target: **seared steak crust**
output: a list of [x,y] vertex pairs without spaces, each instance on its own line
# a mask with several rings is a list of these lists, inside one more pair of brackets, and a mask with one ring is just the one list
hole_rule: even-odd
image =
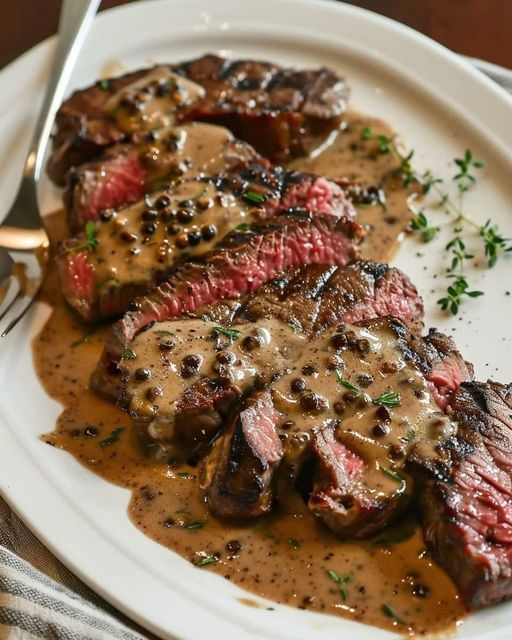
[[468,382],[462,384],[451,402],[452,416],[458,425],[457,435],[447,440],[440,450],[440,457],[432,460],[419,453],[411,460],[412,466],[422,485],[420,492],[425,539],[439,562],[448,572],[456,584],[467,605],[473,607],[489,605],[512,597],[512,518],[510,506],[512,494],[512,385],[504,385],[493,382],[484,383]]
[[[229,128],[241,139],[250,143],[263,155],[274,160],[307,153],[324,139],[331,130],[339,126],[346,107],[348,92],[344,80],[327,68],[300,71],[284,68],[271,63],[243,60],[233,61],[213,55],[206,55],[197,59],[174,65],[167,65],[168,69],[200,85],[205,91],[202,97],[178,108],[178,119],[182,122],[197,120],[220,124]],[[53,149],[48,168],[51,180],[63,186],[68,169],[99,157],[109,146],[131,139],[105,111],[107,101],[119,91],[146,76],[152,70],[142,69],[75,92],[60,108],[57,115]]]

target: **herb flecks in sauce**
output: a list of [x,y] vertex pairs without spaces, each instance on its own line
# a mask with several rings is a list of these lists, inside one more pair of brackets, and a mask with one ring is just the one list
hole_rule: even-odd
[[108,437],[100,441],[100,446],[104,448],[112,445],[116,443],[119,439],[121,434],[125,429],[124,427],[119,427],[114,429]]

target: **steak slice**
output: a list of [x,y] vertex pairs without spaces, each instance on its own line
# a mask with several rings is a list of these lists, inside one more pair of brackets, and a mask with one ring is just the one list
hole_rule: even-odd
[[300,70],[285,68],[272,63],[249,60],[230,60],[214,55],[206,55],[197,59],[173,66],[175,71],[203,87],[205,91],[202,97],[186,106],[180,113],[180,117],[186,120],[202,120],[226,126],[239,138],[254,146],[259,153],[279,163],[292,156],[306,155],[324,141],[327,135],[339,126],[346,108],[348,93],[346,82],[330,69]]
[[[412,478],[403,467],[409,452],[417,441],[432,443],[445,439],[454,427],[435,402],[424,374],[427,366],[442,357],[438,350],[434,359],[429,339],[424,341],[411,334],[400,321],[388,317],[341,327],[323,334],[310,343],[284,375],[269,385],[266,392],[280,416],[273,421],[274,437],[285,442],[280,464],[266,465],[254,447],[244,446],[243,435],[250,430],[252,443],[258,434],[258,420],[249,425],[251,415],[235,417],[233,425],[220,439],[228,441],[216,445],[217,454],[244,451],[243,464],[231,466],[229,457],[215,457],[215,465],[208,463],[207,499],[213,512],[222,516],[247,517],[272,509],[275,483],[279,485],[278,500],[285,491],[285,508],[289,508],[289,485],[296,482],[306,461],[314,469],[315,484],[307,490],[307,506],[337,534],[343,537],[365,537],[385,526],[408,506],[413,490]],[[238,497],[233,487],[244,488],[245,482],[250,483],[254,506],[249,503],[246,495]],[[398,397],[386,407],[386,395],[381,406],[379,399],[389,391],[396,391]],[[267,421],[262,438],[265,443],[269,437],[270,427]],[[451,340],[444,347],[451,353]],[[231,487],[224,495],[222,487]]]
[[101,156],[110,145],[139,139],[141,130],[145,132],[180,122],[201,120],[229,127],[236,136],[254,146],[258,152],[274,160],[282,160],[290,156],[306,154],[323,141],[330,131],[338,127],[345,111],[348,93],[345,81],[329,69],[295,70],[264,62],[228,60],[214,55],[206,55],[197,59],[175,65],[163,65],[130,73],[121,77],[99,82],[92,86],[74,93],[59,109],[56,120],[56,130],[48,170],[51,180],[63,186],[68,169]]
[[103,210],[115,209],[124,204],[135,202],[142,199],[144,194],[155,190],[179,178],[200,173],[212,175],[242,167],[248,168],[255,161],[267,169],[270,165],[248,145],[235,139],[226,128],[200,123],[192,123],[181,127],[172,127],[150,132],[144,139],[137,143],[114,145],[101,158],[72,169],[67,174],[64,201],[70,229],[75,232],[82,230],[88,220],[96,220]]
[[269,511],[272,507],[272,491],[262,489],[271,485],[274,469],[281,461],[284,451],[275,426],[281,417],[274,407],[270,392],[259,392],[250,396],[243,410],[237,414],[223,436],[218,438],[202,467],[203,484],[209,488],[207,493],[209,505],[214,505],[216,516],[244,518],[256,517]]
[[301,265],[322,263],[345,265],[357,256],[356,245],[363,233],[360,225],[345,217],[284,214],[254,225],[247,230],[231,232],[203,261],[195,261],[184,264],[147,296],[135,302],[136,311],[130,311],[110,329],[101,361],[93,374],[93,386],[101,394],[111,396],[112,388],[106,377],[107,371],[114,371],[124,350],[142,328],[152,322],[159,322],[180,316],[208,304],[222,300],[236,299],[254,291],[281,271]]
[[421,484],[421,507],[425,539],[439,562],[453,579],[467,606],[471,608],[490,605],[512,597],[512,386],[491,382],[486,383],[471,382],[462,384],[451,402],[452,418],[458,425],[457,434],[446,440],[433,457],[429,451],[419,450],[411,461]]
[[104,210],[98,223],[89,222],[87,233],[94,235],[92,246],[85,232],[62,243],[56,256],[64,295],[69,304],[88,322],[119,316],[126,310],[131,299],[142,294],[162,280],[169,271],[185,261],[205,255],[228,233],[239,225],[245,228],[251,223],[288,210],[299,213],[304,210],[314,210],[317,215],[352,216],[353,209],[338,186],[314,175],[287,171],[280,168],[270,169],[259,163],[216,177],[197,176],[180,180],[163,190],[154,192],[138,203],[116,210]]

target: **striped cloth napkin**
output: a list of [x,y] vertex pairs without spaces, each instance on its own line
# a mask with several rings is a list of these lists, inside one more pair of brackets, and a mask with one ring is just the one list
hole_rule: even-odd
[[155,637],[145,633],[93,592],[57,560],[26,527],[0,497],[0,639],[5,640],[148,640]]

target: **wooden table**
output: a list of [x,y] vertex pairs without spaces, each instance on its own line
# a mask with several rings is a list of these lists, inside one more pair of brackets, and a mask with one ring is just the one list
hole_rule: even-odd
[[[350,0],[350,3],[381,13],[407,24],[437,40],[455,51],[480,58],[512,68],[512,0]],[[2,0],[0,28],[0,68],[49,35],[55,33],[60,0]],[[128,0],[103,0],[102,9],[123,4]]]

